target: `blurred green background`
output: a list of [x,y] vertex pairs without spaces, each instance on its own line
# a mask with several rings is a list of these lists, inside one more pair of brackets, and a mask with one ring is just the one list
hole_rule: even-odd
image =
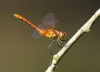
[[[100,0],[0,0],[0,72],[43,72],[48,68],[48,64],[51,62],[52,58],[51,54],[47,47],[49,47],[48,46],[52,40],[48,39],[44,37],[41,37],[37,39],[33,39],[32,36],[34,29],[21,20],[17,19],[12,15],[15,13],[17,13],[23,16],[36,25],[40,24],[42,21],[43,17],[49,13],[55,13],[58,22],[55,29],[62,31],[64,31],[68,34],[67,35],[66,39],[70,39],[84,23],[86,23],[89,18],[100,8]],[[99,72],[100,70],[100,18],[99,18],[92,27],[90,32],[83,35],[71,48],[65,55],[58,65],[55,71],[56,72]],[[52,49],[54,53],[58,52],[60,48],[58,47],[56,43],[55,43]]]

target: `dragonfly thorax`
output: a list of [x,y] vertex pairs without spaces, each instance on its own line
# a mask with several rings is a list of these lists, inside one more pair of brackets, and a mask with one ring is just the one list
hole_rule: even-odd
[[58,32],[56,30],[52,29],[48,29],[46,33],[43,35],[49,38],[53,38],[53,39],[57,37]]
[[62,32],[64,31],[60,32],[59,33],[59,37],[62,41],[66,36],[66,32]]

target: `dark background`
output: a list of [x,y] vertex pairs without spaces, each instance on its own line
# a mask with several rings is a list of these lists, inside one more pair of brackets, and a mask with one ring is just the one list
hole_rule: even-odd
[[[0,0],[0,72],[43,72],[48,68],[48,64],[51,62],[52,58],[52,57],[50,54],[50,52],[47,47],[49,47],[48,46],[52,40],[42,37],[37,39],[33,39],[32,36],[34,29],[21,20],[17,19],[12,15],[15,13],[17,13],[23,16],[36,25],[40,24],[44,16],[51,12],[55,13],[57,21],[59,22],[56,25],[56,29],[61,31],[65,31],[67,34],[67,35],[66,39],[70,39],[84,23],[86,23],[89,18],[99,9],[100,5],[100,0]],[[55,71],[56,72],[100,72],[100,18],[99,18],[92,27],[90,32],[85,34],[82,36],[80,38],[71,48],[65,55],[58,65]],[[55,43],[52,49],[54,53],[58,52],[60,48],[58,47],[56,43]]]

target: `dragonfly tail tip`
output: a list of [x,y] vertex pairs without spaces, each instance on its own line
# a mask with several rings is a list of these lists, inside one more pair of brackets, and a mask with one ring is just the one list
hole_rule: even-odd
[[18,18],[18,14],[13,14],[14,16]]

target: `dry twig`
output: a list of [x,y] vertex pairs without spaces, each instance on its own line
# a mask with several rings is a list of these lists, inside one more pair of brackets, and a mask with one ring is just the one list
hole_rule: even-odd
[[51,64],[45,72],[53,72],[55,69],[58,63],[64,55],[68,50],[73,43],[84,33],[89,32],[92,25],[93,25],[94,21],[96,21],[96,20],[100,15],[100,9],[98,9],[92,17],[79,29],[76,33],[65,45],[58,53],[53,56],[53,59]]

